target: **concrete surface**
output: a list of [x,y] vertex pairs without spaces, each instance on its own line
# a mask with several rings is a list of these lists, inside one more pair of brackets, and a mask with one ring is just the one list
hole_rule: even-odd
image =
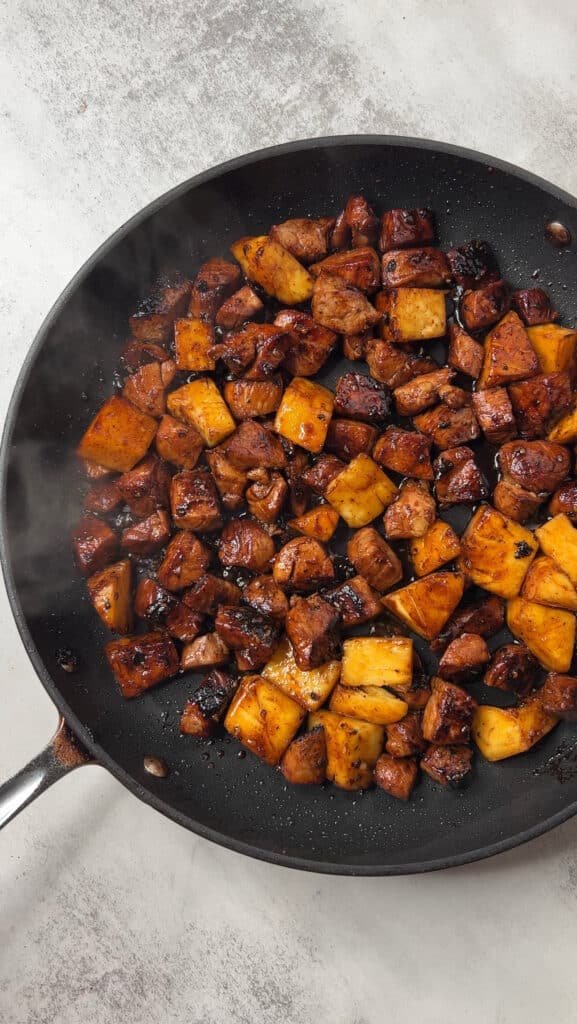
[[[577,7],[569,0],[546,5],[536,0],[398,0],[283,1],[273,0],[134,0],[6,0],[0,10],[0,98],[2,142],[0,169],[0,400],[2,415],[22,358],[39,323],[74,271],[107,235],[146,202],[192,173],[238,153],[297,137],[356,131],[416,134],[471,146],[521,164],[577,193],[575,142],[577,123]],[[0,837],[0,1021],[4,1024],[309,1024],[376,1024],[382,1020],[476,1024],[567,1024],[575,1019],[574,951],[577,946],[577,820],[529,846],[485,864],[428,877],[384,880],[326,879],[253,863],[196,839],[140,804],[99,768],[73,774],[15,821]],[[36,752],[52,731],[56,717],[22,649],[4,596],[0,600],[3,676],[0,728],[0,777],[5,777]]]

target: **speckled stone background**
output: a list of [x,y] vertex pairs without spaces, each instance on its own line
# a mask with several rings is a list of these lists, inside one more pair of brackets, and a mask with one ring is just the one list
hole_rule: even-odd
[[[299,137],[354,132],[415,134],[473,147],[520,164],[577,193],[577,61],[577,9],[571,0],[545,4],[540,0],[296,0],[83,0],[6,0],[0,9],[0,406],[3,415],[22,358],[41,320],[76,269],[115,228],[156,195],[209,165],[249,150]],[[457,1021],[467,1024],[569,1024],[576,1016],[577,882],[577,820],[517,851],[480,865],[424,877],[371,880],[308,876],[250,861],[198,840],[139,803],[101,770],[92,767],[70,776],[24,813],[0,836],[0,1021],[4,1024],[359,1024]],[[1,595],[0,626],[3,672],[0,724],[0,778],[8,775],[42,747],[55,725],[55,714],[23,651],[5,598]]]

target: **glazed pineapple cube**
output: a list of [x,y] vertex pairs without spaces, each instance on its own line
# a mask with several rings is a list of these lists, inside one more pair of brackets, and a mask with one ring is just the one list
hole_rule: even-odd
[[337,526],[339,518],[338,512],[328,504],[316,506],[295,519],[289,520],[287,525],[296,531],[325,543],[330,540]]
[[132,592],[131,588],[132,576],[132,563],[127,558],[119,562],[109,566],[88,579],[87,584],[90,596],[95,609],[104,623],[111,631],[121,634],[129,633],[132,626]]
[[214,381],[208,378],[199,378],[172,392],[168,397],[167,403],[169,414],[195,427],[207,447],[212,448],[219,444],[236,429],[236,424]]
[[567,371],[574,380],[577,369],[577,332],[552,323],[529,327],[527,331],[532,347],[536,354],[539,362],[541,373],[546,374],[556,372]]
[[428,575],[412,583],[381,598],[383,605],[393,614],[403,621],[410,629],[429,640],[436,638],[463,597],[465,578],[463,574],[439,571]]
[[325,702],[339,678],[341,671],[341,663],[337,660],[329,661],[318,667],[310,670],[301,670],[296,663],[292,647],[287,637],[284,637],[277,649],[262,670],[263,677],[268,680],[302,706],[308,710],[316,710]]
[[310,452],[320,452],[324,445],[333,409],[334,395],[328,389],[305,378],[295,377],[285,391],[275,418],[275,430],[282,436]]
[[461,554],[458,565],[476,584],[493,593],[504,598],[512,598],[518,594],[538,547],[537,542],[531,531],[486,504],[480,507],[474,515],[461,539]]
[[575,615],[568,611],[539,604],[521,597],[515,597],[507,602],[507,625],[513,635],[524,643],[545,669],[552,671],[567,672],[572,662],[576,631],[576,622]]
[[381,752],[384,740],[384,727],[352,718],[336,714],[331,711],[322,710],[310,714],[308,720],[308,728],[312,729],[320,725],[324,727],[327,747],[327,778],[341,788],[348,790],[364,789],[372,784],[372,771]]
[[224,725],[226,730],[254,753],[269,764],[276,765],[282,757],[305,717],[305,710],[288,696],[259,675],[250,675],[243,678],[226,715]]
[[285,305],[291,306],[305,302],[311,298],[313,290],[313,278],[288,250],[267,236],[263,235],[254,237],[245,237],[240,239],[231,246],[231,251],[248,279],[260,285],[268,295],[272,296]]
[[544,524],[537,528],[535,532],[542,550],[558,565],[569,578],[573,584],[577,586],[577,531],[565,513],[560,513]]
[[548,440],[564,444],[577,442],[577,404],[574,400],[572,409],[562,416],[548,434]]
[[395,696],[386,689],[380,686],[372,686],[352,687],[337,685],[332,693],[329,708],[332,712],[380,725],[387,725],[401,720],[408,713],[408,705],[401,699]]
[[413,538],[410,543],[410,554],[415,572],[420,577],[432,572],[453,559],[459,556],[461,549],[460,540],[451,526],[442,520],[436,520],[423,536]]
[[342,685],[348,687],[375,686],[393,686],[397,689],[407,689],[411,686],[413,671],[413,642],[409,637],[357,637],[345,640],[343,644],[341,679]]
[[367,454],[360,454],[332,479],[326,490],[326,498],[351,528],[359,528],[371,522],[393,501],[398,491],[396,486]]
[[523,585],[521,593],[525,599],[549,606],[561,608],[571,611],[577,611],[577,591],[569,578],[549,556],[542,556],[535,559],[528,572]]
[[216,364],[215,359],[211,352],[215,340],[212,326],[206,321],[191,317],[175,320],[175,357],[176,365],[179,370],[202,371],[214,371]]
[[102,406],[86,431],[77,449],[77,454],[82,458],[111,470],[125,472],[133,468],[145,455],[153,439],[157,429],[157,421],[139,410],[126,399],[118,396],[112,396]]
[[485,705],[477,708],[473,720],[472,732],[473,738],[481,753],[488,761],[495,762],[527,751],[551,731],[558,721],[556,717],[546,712],[543,707],[540,694],[535,694],[517,707],[502,708]]
[[415,288],[407,287],[383,291],[377,296],[375,306],[384,316],[380,334],[384,341],[399,343],[418,341],[443,337],[446,332],[445,292],[428,288]]

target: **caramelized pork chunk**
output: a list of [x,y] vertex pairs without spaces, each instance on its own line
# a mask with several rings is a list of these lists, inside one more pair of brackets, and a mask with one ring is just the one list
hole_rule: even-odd
[[154,632],[132,637],[124,637],[106,644],[104,652],[124,698],[136,697],[144,691],[173,676],[178,672],[179,666],[178,654],[172,640],[168,634],[161,632]]
[[541,505],[546,498],[546,494],[540,494],[529,491],[508,480],[500,480],[496,485],[493,492],[493,503],[496,509],[516,522],[523,523],[533,518]]
[[340,377],[337,382],[335,391],[334,414],[377,425],[386,421],[390,415],[390,401],[386,392],[374,381],[362,373],[354,372],[349,372]]
[[345,334],[358,334],[379,322],[381,316],[361,291],[334,274],[322,272],[315,281],[312,302],[312,313],[316,322],[329,330]]
[[244,498],[244,493],[248,483],[247,471],[239,468],[226,456],[224,447],[220,446],[206,453],[206,459],[224,508],[230,511],[235,511],[242,505]]
[[386,727],[386,742],[385,747],[386,753],[395,758],[410,757],[423,751],[427,745],[422,734],[422,713],[418,711],[410,711],[403,719]]
[[204,574],[211,561],[211,553],[198,539],[192,532],[179,530],[174,535],[167,547],[165,556],[157,572],[159,583],[169,591],[177,591],[188,587]]
[[433,466],[435,479],[435,493],[440,508],[448,508],[456,504],[474,504],[487,497],[489,491],[487,481],[476,464],[473,451],[469,447],[464,446],[450,449],[441,453],[435,461]]
[[428,485],[423,481],[409,479],[403,482],[396,498],[387,508],[384,517],[385,532],[388,539],[407,539],[423,536],[435,520],[436,516],[436,506],[435,501],[429,490]]
[[430,458],[431,440],[424,435],[415,431],[408,431],[395,427],[389,427],[375,444],[372,457],[377,463],[384,468],[392,470],[405,476],[413,477],[423,480],[432,480],[434,476]]
[[285,358],[289,342],[287,333],[282,329],[272,324],[258,324],[250,322],[237,330],[226,334],[222,342],[212,347],[214,356],[222,360],[231,374],[244,377],[249,380],[266,380],[272,376]]
[[141,517],[148,516],[158,508],[168,508],[170,503],[169,492],[171,477],[167,464],[153,456],[147,456],[142,462],[118,478],[117,486],[122,498],[135,516]]
[[220,604],[234,605],[240,603],[241,593],[240,588],[230,581],[210,574],[203,574],[183,595],[182,600],[189,608],[197,612],[213,616]]
[[440,399],[440,391],[450,383],[454,376],[454,372],[447,367],[428,373],[420,374],[404,384],[397,387],[394,391],[395,406],[400,416],[413,416],[435,405]]
[[363,453],[370,454],[377,437],[377,429],[369,424],[352,420],[332,418],[326,436],[325,446],[328,451],[332,452],[341,459],[348,461]]
[[281,474],[263,469],[254,469],[249,472],[249,478],[253,481],[247,490],[245,495],[249,510],[254,517],[262,522],[271,524],[275,523],[278,519],[288,494],[288,485]]
[[421,767],[433,780],[442,785],[456,788],[462,785],[471,773],[473,752],[470,747],[462,746],[447,746],[436,744],[431,744],[420,761]]
[[[288,601],[284,593],[275,581],[271,575],[263,575],[255,578],[249,582],[242,592],[242,601],[255,609],[265,616],[283,623],[289,609]],[[222,603],[231,603],[226,601]]]
[[258,319],[263,312],[264,306],[260,298],[249,285],[245,285],[228,298],[220,307],[216,316],[216,325],[224,329],[235,329],[241,326],[245,321]]
[[336,218],[334,227],[330,237],[330,247],[331,251],[338,251],[350,248],[351,236],[351,231],[345,219],[345,212],[343,209]]
[[324,497],[328,486],[331,482],[346,466],[345,462],[333,455],[321,455],[314,463],[303,471],[302,475],[302,479],[306,486],[310,488],[317,495]]
[[379,245],[381,251],[386,252],[393,249],[422,245],[426,245],[434,241],[434,227],[432,211],[426,208],[414,209],[397,208],[384,213],[381,219],[381,227]]
[[423,714],[423,736],[428,742],[452,745],[468,744],[472,721],[477,705],[472,696],[459,687],[438,677],[433,679],[431,684],[432,692]]
[[218,556],[222,565],[242,567],[258,573],[263,573],[270,565],[275,553],[274,541],[266,530],[256,522],[250,519],[232,519],[225,524],[218,542]]
[[215,617],[215,627],[217,634],[226,646],[235,652],[238,668],[242,671],[252,670],[262,666],[269,660],[277,645],[280,631],[279,623],[263,615],[255,609],[247,606],[220,606]]
[[128,378],[122,392],[124,398],[128,399],[137,408],[150,416],[158,418],[164,414],[166,407],[165,384],[160,362],[152,362],[140,367]]
[[363,247],[334,254],[311,267],[311,272],[315,277],[324,272],[340,277],[345,281],[362,291],[368,293],[372,293],[380,287],[381,279],[381,270],[379,257],[375,250],[369,247]]
[[307,452],[296,450],[294,455],[288,459],[285,475],[289,486],[289,507],[292,514],[297,517],[301,517],[307,510],[310,495],[309,486],[305,479],[305,474],[309,468]]
[[520,436],[527,439],[542,438],[547,436],[550,420],[570,407],[572,399],[571,380],[569,374],[565,372],[539,375],[529,380],[510,384],[509,393]]
[[464,633],[474,633],[485,638],[495,635],[503,628],[505,621],[503,602],[497,596],[491,595],[456,611],[451,617],[440,634],[431,644],[432,649],[436,654],[444,651],[450,642]]
[[363,577],[358,575],[337,586],[323,592],[323,597],[336,608],[340,615],[343,627],[349,627],[365,623],[380,616],[382,612],[382,606],[377,596]]
[[204,447],[203,439],[195,428],[176,419],[171,416],[163,416],[156,434],[155,443],[157,452],[161,459],[185,469],[194,469]]
[[282,547],[276,556],[273,568],[273,578],[278,585],[291,591],[306,593],[315,591],[332,582],[334,578],[334,567],[330,556],[324,547],[314,539],[304,536],[290,541]]
[[351,243],[353,248],[376,246],[379,224],[374,212],[364,197],[357,195],[349,197],[345,206],[344,219],[351,232]]
[[122,502],[122,498],[115,482],[105,479],[94,484],[86,494],[84,500],[84,509],[90,512],[104,514],[114,511]]
[[151,623],[158,625],[164,624],[167,613],[177,604],[177,598],[159,585],[154,579],[144,578],[137,585],[134,597],[134,612],[139,619],[149,619]]
[[184,643],[190,642],[201,633],[204,626],[204,616],[193,611],[181,601],[175,604],[168,613],[165,620],[166,629],[172,637]]
[[115,559],[118,551],[118,537],[107,524],[93,517],[85,516],[76,525],[72,534],[72,540],[76,564],[84,575],[89,576],[101,570]]
[[460,327],[455,323],[451,323],[449,329],[450,342],[448,356],[448,364],[454,369],[476,380],[482,370],[484,350],[482,345],[476,341]]
[[202,265],[192,285],[188,312],[190,316],[213,323],[221,304],[238,289],[241,282],[241,275],[239,267],[220,258],[212,258]]
[[418,773],[418,763],[416,758],[398,759],[382,753],[375,766],[374,773],[374,779],[377,786],[396,798],[407,801],[417,781]]
[[561,487],[556,490],[551,499],[548,511],[552,517],[560,513],[565,513],[573,522],[577,521],[577,483],[571,482],[565,482]]
[[131,372],[146,364],[153,362],[164,363],[168,358],[168,353],[166,348],[162,345],[151,342],[140,341],[133,337],[129,338],[121,353],[121,358],[125,367]]
[[294,376],[308,377],[316,374],[326,362],[337,340],[337,336],[333,331],[319,325],[306,313],[298,310],[282,309],[275,318],[275,325],[287,333],[288,339],[283,366]]
[[499,453],[499,465],[505,480],[533,492],[553,492],[569,474],[571,464],[569,454],[565,446],[547,441],[512,441],[502,446]]
[[540,692],[543,707],[545,711],[562,719],[573,721],[577,721],[577,678],[555,672],[548,672],[544,685]]
[[371,329],[356,335],[344,335],[342,338],[342,349],[344,357],[351,361],[358,361],[364,359],[366,355],[367,344],[373,337]]
[[295,597],[291,602],[291,606],[286,616],[285,629],[292,646],[295,660],[298,667],[303,670],[310,670],[334,659],[338,652],[340,641],[339,625],[340,617],[334,606],[326,601],[316,593],[307,598]]
[[483,666],[489,662],[490,654],[485,640],[477,634],[464,633],[452,641],[446,649],[439,663],[439,675],[444,679],[456,681],[467,681],[481,670]]
[[491,281],[499,279],[499,271],[495,258],[486,242],[473,240],[463,245],[447,251],[447,258],[453,278],[463,288],[472,289],[477,288]]
[[159,277],[150,293],[139,305],[134,315],[130,317],[130,328],[134,337],[139,341],[161,343],[169,340],[174,320],[185,312],[191,290],[191,282],[183,277],[178,271],[171,271]]
[[223,525],[217,491],[212,476],[207,470],[196,469],[194,470],[183,470],[174,476],[171,483],[171,506],[174,525],[180,528],[204,532],[217,530]]
[[365,578],[371,587],[378,591],[383,592],[401,580],[403,574],[401,564],[397,556],[381,535],[374,527],[367,526],[355,532],[347,545],[347,556],[359,574]]
[[413,418],[413,422],[416,428],[429,437],[439,449],[444,450],[463,445],[467,442],[476,439],[480,433],[479,425],[471,406],[466,404],[463,408],[452,409],[444,402],[434,408],[428,410]]
[[450,283],[451,277],[446,257],[441,250],[431,247],[391,250],[382,257],[382,280],[384,288],[413,287],[441,287]]
[[516,436],[517,428],[509,395],[504,387],[497,387],[479,391],[474,394],[472,399],[474,412],[478,422],[488,442],[494,444],[500,444]]
[[276,411],[282,398],[283,386],[281,377],[276,376],[264,381],[250,381],[243,379],[226,382],[223,387],[223,394],[226,402],[232,414],[236,420],[243,420],[268,416]]
[[511,294],[509,285],[504,280],[497,280],[489,283],[473,291],[466,291],[461,299],[460,308],[460,315],[464,328],[469,331],[477,331],[492,326],[510,309],[511,301]]
[[539,670],[539,662],[524,645],[516,643],[510,643],[502,646],[494,652],[483,679],[485,685],[507,691],[514,691],[520,698],[528,695],[536,683]]
[[291,784],[320,784],[326,779],[327,755],[325,734],[323,726],[317,726],[293,740],[284,755],[281,762],[281,770],[287,781]]
[[530,341],[526,329],[515,312],[508,312],[485,337],[483,367],[478,380],[478,388],[490,388],[533,377],[539,373],[539,361]]
[[397,388],[419,375],[435,371],[438,367],[434,360],[428,357],[420,356],[383,340],[373,338],[368,341],[365,348],[365,355],[371,376],[377,381],[393,389]]
[[286,458],[282,444],[277,436],[260,423],[253,420],[246,420],[240,424],[236,430],[226,441],[222,446],[222,450],[228,460],[239,469],[246,470],[255,468],[282,469],[286,464]]
[[180,733],[188,735],[192,735],[207,738],[212,735],[218,723],[223,717],[238,686],[238,678],[221,670],[214,669],[205,676],[191,699],[186,704],[180,722]]
[[274,226],[269,230],[270,237],[284,247],[301,263],[309,264],[324,258],[328,252],[330,239],[335,223],[335,218],[321,218],[317,219],[301,218],[293,218]]
[[230,652],[226,645],[216,632],[198,636],[183,648],[181,656],[181,669],[185,671],[195,671],[213,666],[223,665],[228,661]]
[[170,519],[166,511],[158,509],[145,519],[124,529],[121,536],[121,548],[131,554],[138,555],[147,555],[166,545],[169,541],[172,533]]
[[553,310],[549,297],[544,290],[537,288],[514,291],[512,298],[513,305],[526,326],[535,326],[553,322],[559,318],[559,314]]

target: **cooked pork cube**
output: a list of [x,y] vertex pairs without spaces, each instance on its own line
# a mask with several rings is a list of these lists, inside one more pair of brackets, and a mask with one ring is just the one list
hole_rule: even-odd
[[339,623],[341,618],[334,606],[321,598],[317,593],[307,598],[298,597],[292,600],[290,609],[286,616],[285,629],[293,648],[296,663],[301,670],[308,670],[318,667],[336,657],[340,643]]
[[558,514],[552,519],[537,528],[535,532],[542,550],[547,555],[564,571],[574,585],[577,586],[577,530],[571,523],[568,517],[564,514]]
[[518,594],[538,547],[536,539],[530,531],[486,504],[478,509],[469,523],[461,539],[462,551],[459,563],[463,571],[479,586],[504,598],[512,598]]
[[372,330],[368,330],[354,335],[343,335],[342,340],[342,349],[344,357],[351,361],[356,361],[364,359],[366,355],[367,344],[372,337]]
[[513,441],[502,446],[499,452],[499,465],[504,479],[533,492],[553,492],[569,474],[571,462],[567,449],[562,445],[553,442],[541,441]]
[[413,416],[435,405],[440,399],[440,391],[451,382],[454,376],[454,372],[448,368],[442,368],[429,373],[421,374],[396,388],[394,392],[395,405],[398,414],[404,417]]
[[439,675],[444,679],[458,681],[467,681],[476,675],[490,659],[490,654],[485,640],[477,634],[464,633],[452,641],[446,649],[439,663]]
[[288,342],[283,364],[292,376],[303,377],[312,376],[320,370],[327,360],[337,341],[337,335],[332,331],[316,323],[311,316],[301,311],[286,309],[282,309],[275,318],[275,325],[288,333]]
[[448,355],[448,363],[452,368],[476,380],[482,370],[484,351],[482,345],[476,341],[460,327],[455,323],[451,323],[449,329],[450,344]]
[[125,637],[109,642],[105,647],[106,656],[124,698],[132,698],[176,674],[179,669],[179,657],[173,642],[168,634],[161,632],[154,632],[132,637]]
[[147,457],[135,467],[118,478],[117,487],[125,503],[129,506],[132,513],[137,516],[148,516],[158,508],[168,508],[170,503],[169,492],[171,476],[168,466],[161,460],[152,455]]
[[443,337],[446,331],[446,309],[444,292],[426,288],[408,287],[391,289],[377,294],[375,301],[376,308],[382,319],[381,336],[383,340],[396,343],[402,343],[433,339]]
[[297,666],[293,648],[285,636],[262,671],[263,676],[302,706],[309,710],[317,710],[325,701],[340,677],[340,662],[335,660],[326,663],[312,670],[302,670]]
[[188,311],[189,316],[201,319],[210,322],[214,322],[216,314],[223,301],[237,290],[241,282],[241,275],[237,266],[220,258],[212,258],[205,262],[201,267],[193,283]]
[[216,316],[216,325],[224,329],[235,329],[241,326],[245,321],[258,319],[264,310],[264,306],[260,298],[250,286],[245,285],[228,298],[220,307]]
[[160,276],[155,283],[152,291],[139,305],[134,315],[130,317],[130,328],[134,337],[140,341],[164,342],[169,340],[174,320],[185,312],[191,291],[191,282],[183,277],[177,270]]
[[368,455],[361,453],[349,463],[347,467],[334,477],[326,490],[327,501],[337,510],[348,526],[354,528],[364,526],[383,513],[385,507],[392,502],[397,492],[397,487],[382,471]]
[[145,455],[153,439],[157,429],[156,420],[142,412],[126,399],[118,396],[112,396],[102,406],[87,429],[77,449],[77,454],[82,458],[111,470],[124,472],[133,468]]
[[264,381],[251,381],[243,379],[226,382],[223,387],[223,394],[226,402],[236,420],[243,420],[267,416],[276,411],[281,401],[283,390],[282,378],[274,377]]
[[577,678],[551,671],[547,676],[543,687],[540,692],[543,707],[546,712],[564,720],[577,721]]
[[225,664],[229,658],[229,649],[216,633],[209,633],[195,638],[184,646],[181,656],[181,667],[183,671],[192,671]]
[[416,537],[423,537],[436,518],[436,506],[435,501],[429,490],[427,483],[423,481],[409,479],[403,482],[395,499],[388,507],[384,516],[385,533],[388,539],[410,539]]
[[179,528],[205,532],[216,530],[222,526],[222,519],[218,496],[212,477],[208,470],[183,470],[174,476],[171,483],[171,505],[174,524]]
[[292,784],[320,784],[326,779],[327,755],[325,733],[322,726],[318,726],[293,740],[282,758],[281,769],[286,780]]
[[490,388],[533,377],[539,373],[539,363],[526,330],[517,314],[509,311],[487,335],[485,340],[483,368],[478,380],[479,389]]
[[121,548],[133,555],[147,555],[163,547],[169,542],[172,532],[170,518],[165,510],[157,510],[141,521],[133,524],[123,530],[121,537]]
[[343,416],[355,420],[360,420],[376,425],[386,421],[390,415],[390,400],[388,394],[374,381],[364,374],[356,372],[349,372],[339,378],[336,385],[334,411],[337,416]]
[[470,448],[463,446],[443,451],[434,462],[435,490],[437,501],[441,509],[450,507],[456,504],[475,504],[487,496],[489,492],[487,481],[474,461],[474,453]]
[[[522,437],[527,439],[547,437],[550,418],[561,413],[571,405],[572,397],[570,376],[565,372],[535,376],[531,380],[514,383],[508,388],[519,432]],[[550,440],[564,440],[551,435]]]
[[465,291],[460,304],[460,316],[465,330],[476,331],[490,327],[503,317],[511,307],[511,293],[509,285],[504,280],[496,280],[489,283],[473,291]]
[[281,436],[313,453],[319,452],[323,448],[333,408],[333,394],[327,389],[304,378],[296,377],[291,382],[284,394],[275,419],[275,429]]
[[426,208],[414,209],[397,208],[384,213],[381,219],[381,228],[379,244],[381,251],[386,252],[392,249],[405,248],[417,245],[425,245],[434,241],[434,228],[432,211]]
[[528,327],[527,331],[531,345],[537,356],[541,373],[546,374],[557,372],[568,372],[573,384],[577,373],[577,331],[554,324],[546,324],[541,326]]
[[198,378],[170,394],[167,402],[169,412],[175,417],[195,427],[208,448],[212,448],[220,443],[235,430],[236,425],[220,392],[214,381],[208,378]]
[[182,602],[177,602],[170,610],[167,615],[165,620],[166,628],[170,635],[184,643],[188,643],[201,633],[204,623],[204,617],[198,613],[193,611]]
[[353,195],[347,201],[344,212],[344,219],[351,232],[351,243],[353,248],[376,245],[378,231],[378,220],[366,199],[359,195]]
[[[242,591],[242,601],[268,617],[284,623],[289,607],[287,597],[275,581],[271,575],[264,575],[253,578]],[[222,603],[230,603],[226,601]]]
[[232,582],[210,574],[202,574],[183,595],[183,601],[188,607],[197,612],[214,616],[220,604],[232,605],[240,603],[242,591]]
[[371,293],[377,290],[381,283],[381,267],[377,252],[372,247],[363,247],[355,249],[336,253],[315,264],[311,268],[312,275],[317,277],[322,273],[327,273],[341,278],[346,282],[364,292]]
[[72,540],[76,564],[84,575],[89,576],[101,570],[116,557],[118,550],[118,537],[107,524],[93,517],[85,516],[77,524],[72,533]]
[[518,522],[523,523],[534,517],[546,496],[529,491],[510,481],[500,480],[496,485],[493,492],[493,501],[495,508],[506,516]]
[[577,521],[577,483],[571,482],[566,482],[558,489],[554,493],[549,504],[549,512],[552,517],[562,512],[573,521]]
[[213,353],[215,357],[223,361],[230,373],[236,376],[242,375],[249,380],[266,381],[276,371],[285,357],[288,347],[289,338],[286,331],[270,323],[258,324],[249,322],[234,332],[228,332],[220,343],[214,346]]
[[127,558],[117,563],[108,566],[88,579],[87,586],[92,603],[96,611],[108,629],[114,632],[124,634],[129,633],[132,627],[132,568],[131,563]]
[[383,597],[382,602],[389,612],[402,620],[412,630],[428,640],[432,640],[439,634],[461,600],[464,589],[465,579],[462,573],[454,573],[439,571],[428,575],[410,584]]
[[433,471],[430,458],[431,440],[423,434],[413,431],[408,431],[395,427],[389,427],[376,443],[373,450],[373,460],[386,469],[392,470],[405,476],[414,477],[421,480],[433,480]]
[[205,573],[211,560],[211,553],[198,539],[194,534],[188,531],[177,531],[168,545],[164,558],[158,570],[158,579],[161,585],[170,591],[178,591],[191,585]]
[[321,259],[327,254],[331,235],[335,225],[335,218],[320,218],[316,219],[302,218],[294,218],[273,226],[270,230],[270,237],[295,257],[300,263],[309,264]]
[[522,590],[522,596],[528,599],[546,605],[563,608],[572,611],[577,611],[577,590],[567,574],[548,556],[543,556],[535,559],[530,568],[525,579]]
[[286,458],[282,444],[277,436],[260,423],[253,420],[247,420],[242,422],[221,448],[227,459],[239,469],[246,470],[255,468],[280,469],[286,466]]
[[322,724],[325,731],[328,761],[326,774],[328,779],[340,788],[347,790],[367,789],[372,781],[372,771],[381,752],[384,738],[384,727],[337,714],[326,710],[320,710],[309,715],[308,724],[310,729]]
[[539,663],[525,645],[516,643],[510,643],[502,646],[493,653],[490,663],[482,679],[486,686],[497,688],[506,691],[512,691],[521,697],[526,697],[535,685],[539,671]]
[[177,602],[177,598],[159,585],[154,579],[144,578],[137,585],[134,597],[134,610],[137,617],[143,619],[148,619],[152,622],[159,624],[163,623],[167,613]]
[[356,637],[345,640],[343,646],[341,682],[344,687],[371,686],[393,686],[397,692],[410,688],[413,674],[413,643],[410,638],[399,636],[391,637]]
[[576,633],[576,622],[575,615],[568,611],[542,605],[516,596],[507,602],[507,625],[513,636],[525,644],[544,668],[551,671],[568,672],[572,662]]
[[194,694],[192,699],[187,701],[180,720],[180,733],[187,735],[193,735],[203,738],[209,738],[215,730],[218,723],[222,718],[238,685],[238,681],[236,677],[222,671],[214,669],[205,676]]
[[267,763],[273,765],[279,762],[300,726],[306,713],[297,703],[262,677],[257,675],[249,675],[243,679],[233,698],[224,722],[225,729],[245,746]]
[[383,592],[401,580],[403,573],[401,564],[397,556],[381,535],[372,527],[366,527],[355,532],[347,546],[347,556],[359,574],[365,578],[370,585],[378,591]]
[[448,285],[452,279],[445,254],[439,249],[432,247],[423,248],[390,250],[382,256],[382,276],[383,288],[424,287],[437,287]]
[[188,317],[176,320],[174,327],[174,346],[176,366],[179,370],[196,371],[213,371],[216,366],[215,358],[212,351],[215,341],[214,330],[210,323],[197,318]]
[[166,406],[165,385],[162,375],[161,364],[157,362],[152,362],[139,367],[127,380],[122,393],[124,398],[130,401],[134,406],[147,415],[158,418],[164,414]]
[[345,218],[345,210],[342,210],[336,218],[334,227],[330,237],[330,250],[337,251],[350,248],[351,240],[351,230]]
[[400,348],[388,342],[378,339],[371,339],[366,343],[365,355],[370,374],[378,382],[384,384],[393,389],[401,386],[419,375],[435,371],[438,367],[434,360],[427,357],[416,355],[407,350],[406,346]]
[[420,577],[434,571],[455,558],[460,554],[460,541],[450,524],[437,519],[428,529],[423,536],[412,538],[410,545],[410,555],[416,575]]
[[121,358],[123,363],[129,372],[136,371],[139,367],[152,362],[157,362],[164,364],[168,357],[167,349],[163,345],[152,342],[140,341],[133,337],[128,339],[126,344],[121,351]]
[[340,614],[343,627],[349,627],[368,622],[382,614],[382,606],[379,599],[367,582],[362,576],[356,576],[335,587],[323,592],[323,597],[333,605]]
[[311,488],[316,494],[322,497],[326,496],[326,490],[331,481],[347,466],[343,461],[332,455],[321,455],[312,465],[303,471],[302,478],[306,486]]
[[155,439],[156,450],[162,459],[184,469],[193,469],[196,465],[204,446],[203,440],[195,428],[165,414],[161,420]]
[[322,273],[315,279],[312,302],[312,313],[316,322],[332,331],[344,334],[358,334],[375,325],[381,320],[381,315],[368,300],[363,292],[335,274]]
[[239,468],[228,459],[223,446],[219,446],[206,454],[206,459],[224,508],[229,511],[235,511],[243,504],[245,491],[248,484],[248,475],[247,471]]
[[472,408],[468,405],[458,409],[451,409],[447,404],[443,403],[413,418],[413,423],[417,429],[431,438],[433,443],[441,450],[457,447],[477,438],[480,434],[479,425]]
[[422,724],[424,738],[430,742],[451,745],[467,744],[470,740],[472,720],[477,706],[476,701],[463,689],[440,678],[434,678],[431,683],[432,693],[424,710]]
[[322,504],[316,506],[297,518],[288,521],[287,525],[292,529],[307,536],[312,537],[324,543],[328,542],[334,533],[338,524],[339,516],[337,511],[327,504]]
[[431,744],[420,761],[421,768],[435,781],[444,786],[456,788],[462,785],[471,773],[473,752],[470,747],[464,746],[453,747],[436,744]]
[[235,652],[239,670],[250,670],[263,666],[270,658],[278,643],[279,624],[251,607],[221,605],[218,610],[215,619],[215,629],[221,640]]
[[274,542],[269,533],[255,521],[248,519],[232,519],[225,524],[218,542],[218,556],[222,565],[242,567],[261,574],[268,569],[275,554],[275,547]]
[[330,556],[323,546],[315,539],[306,537],[300,537],[290,541],[282,547],[276,556],[273,568],[273,577],[276,583],[290,591],[308,593],[316,590],[332,582],[334,578],[334,567]]
[[418,764],[416,758],[409,758],[402,760],[392,757],[387,754],[382,754],[377,761],[374,771],[374,780],[378,787],[397,799],[408,800],[417,781],[418,775]]
[[391,757],[398,758],[410,757],[421,752],[427,747],[422,732],[422,713],[418,711],[409,711],[407,715],[400,721],[388,725],[386,731],[386,738],[385,750]]
[[122,502],[122,498],[115,481],[104,480],[95,483],[86,494],[84,500],[84,510],[98,514],[106,514],[115,510]]
[[369,424],[352,420],[340,419],[333,418],[329,424],[325,444],[326,449],[344,460],[350,460],[362,453],[369,454],[377,438],[377,429]]
[[438,636],[430,646],[435,653],[442,653],[451,641],[464,633],[474,633],[484,637],[492,636],[500,631],[504,625],[505,618],[503,603],[495,596],[489,596],[458,610],[451,616],[442,632]]
[[492,444],[500,444],[517,435],[517,428],[512,406],[507,390],[503,387],[495,387],[476,392],[472,398],[474,413],[487,441]]
[[469,289],[476,288],[488,282],[499,278],[498,267],[494,256],[486,242],[477,240],[473,240],[461,246],[449,249],[447,253],[447,258],[453,278],[461,287]]
[[246,499],[250,513],[257,519],[266,523],[273,524],[278,520],[289,491],[288,485],[281,474],[264,469],[256,470],[250,470],[249,477],[253,481],[246,491]]
[[544,711],[541,694],[536,694],[517,707],[502,708],[485,705],[478,708],[475,714],[473,726],[473,737],[482,755],[490,762],[498,761],[527,751],[546,735],[558,723],[558,718]]
[[512,295],[513,305],[526,326],[535,326],[549,323],[559,318],[559,314],[553,310],[549,296],[540,288],[517,290]]

